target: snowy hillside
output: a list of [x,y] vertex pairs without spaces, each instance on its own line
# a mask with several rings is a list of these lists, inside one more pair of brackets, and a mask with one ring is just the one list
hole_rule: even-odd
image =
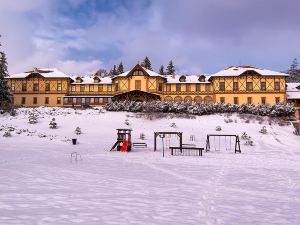
[[[38,108],[35,114],[39,116],[36,124],[28,124],[29,113],[34,109],[19,109],[16,117],[0,114],[0,224],[160,224],[164,225],[173,224],[300,224],[300,137],[293,134],[292,125],[280,126],[271,119],[256,116],[220,115],[197,116],[191,119],[170,117],[147,119],[140,114],[121,112],[102,112],[98,109],[80,110],[57,108]],[[242,154],[234,154],[233,140],[224,140],[212,139],[212,151],[203,153],[203,157],[191,156],[173,156],[167,151],[165,159],[162,155],[162,140],[158,138],[158,152],[153,152],[153,136],[155,131],[183,131],[184,142],[205,148],[206,134],[237,134],[241,136],[244,131],[248,134],[253,142],[253,146],[245,145],[246,140],[241,140]],[[133,149],[131,153],[113,152],[108,151],[116,141],[116,128],[132,128],[133,142],[147,142],[147,148]],[[164,142],[172,146],[179,145],[176,137],[167,137]],[[49,123],[54,116],[58,129],[49,129]],[[71,162],[71,152],[77,152],[82,158]],[[265,125],[268,133],[264,135],[258,131]],[[82,134],[78,135],[74,133],[76,127],[81,127]],[[70,139],[76,137],[79,145],[72,145]],[[10,129],[12,137],[3,137],[4,133]],[[190,135],[195,135],[195,141],[190,141]],[[142,132],[145,136],[145,140],[139,139]],[[221,126],[221,131],[215,131],[216,126]],[[127,118],[129,125],[124,124]],[[215,151],[220,146],[221,150]]]

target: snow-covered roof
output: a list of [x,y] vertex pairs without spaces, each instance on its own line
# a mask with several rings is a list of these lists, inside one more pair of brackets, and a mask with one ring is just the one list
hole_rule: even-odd
[[67,75],[61,71],[55,68],[45,68],[39,69],[35,68],[33,70],[21,73],[11,75],[7,78],[25,78],[31,74],[35,73],[39,74],[44,77],[47,78],[69,78],[71,77]]
[[286,83],[287,87],[287,93],[286,91],[287,97],[287,99],[300,99],[300,83]]
[[[112,79],[109,77],[105,77],[89,76],[72,76],[71,79],[75,82],[72,84],[112,84]],[[81,82],[80,83],[76,83],[76,80],[80,78],[81,80]],[[99,82],[95,82],[95,78],[99,78],[100,79]]]
[[128,75],[132,70],[138,66],[139,67],[143,68],[143,71],[144,69],[146,73],[150,76],[155,77],[159,76],[160,77],[164,77],[165,79],[165,76],[157,73],[148,69],[145,69],[147,68],[141,66],[138,64],[134,67],[133,68],[133,69],[127,71],[121,74],[117,75],[116,75],[112,78],[120,77],[124,77]]
[[263,76],[289,76],[288,74],[274,71],[269,70],[265,69],[258,68],[253,66],[232,66],[213,74],[212,73],[212,77],[221,76],[239,76],[248,71],[254,71],[259,74]]
[[[210,83],[209,81],[210,75],[206,75],[202,74],[204,75],[168,75],[164,76],[167,78],[167,83]],[[180,81],[180,78],[184,78],[185,76],[185,81]],[[205,81],[200,81],[200,77],[206,78],[203,80]]]

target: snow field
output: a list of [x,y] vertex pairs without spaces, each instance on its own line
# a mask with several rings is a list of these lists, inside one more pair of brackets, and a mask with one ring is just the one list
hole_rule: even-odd
[[[299,137],[292,134],[293,130],[292,126],[279,126],[275,124],[269,125],[266,121],[262,124],[252,120],[247,124],[235,114],[230,117],[238,123],[224,123],[225,115],[200,116],[195,119],[165,118],[150,120],[136,118],[137,114],[121,112],[112,112],[100,113],[96,110],[75,111],[71,109],[39,108],[40,114],[37,124],[28,124],[28,112],[33,109],[20,109],[16,117],[0,115],[0,124],[4,127],[10,126],[16,128],[11,137],[2,137],[4,130],[0,131],[0,224],[214,224],[298,224],[300,220],[299,212],[300,208],[300,172],[300,164]],[[234,154],[233,150],[212,151],[208,153],[204,152],[203,157],[173,156],[168,153],[162,159],[161,142],[158,138],[158,151],[153,153],[153,131],[183,131],[184,143],[194,143],[198,146],[205,147],[206,133],[227,133],[241,135],[244,131],[253,138],[254,146],[245,146],[241,139],[242,154]],[[132,128],[133,142],[147,142],[148,149],[133,149],[131,153],[112,152],[108,151],[116,140],[116,128]],[[82,161],[70,163],[70,153],[75,151],[82,155]],[[59,129],[49,129],[49,123],[54,116]],[[79,144],[74,146],[67,139],[77,137]],[[18,129],[32,130],[32,136],[27,136],[28,132],[16,133]],[[258,132],[264,124],[269,132],[265,135]],[[77,136],[74,131],[78,125],[83,133]],[[173,146],[179,142],[173,136],[170,141]],[[145,133],[146,140],[139,140],[140,133]],[[190,135],[195,135],[196,142],[189,142]],[[218,132],[214,128],[220,124],[222,131]],[[45,138],[38,138],[39,133],[47,134]],[[129,120],[130,126],[124,124],[125,119]],[[169,127],[171,123],[176,123],[176,128]]]

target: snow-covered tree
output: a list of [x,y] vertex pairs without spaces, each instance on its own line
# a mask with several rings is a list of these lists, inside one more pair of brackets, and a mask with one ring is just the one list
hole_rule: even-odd
[[49,124],[49,127],[52,129],[56,129],[57,128],[57,124],[54,117],[53,119],[52,117],[52,119]]
[[[7,84],[7,80],[4,78],[8,76],[8,72],[6,54],[2,51],[0,49],[0,107],[1,107],[5,104],[11,103],[11,95]],[[0,42],[0,46],[1,48],[1,44]]]
[[161,65],[159,70],[159,74],[164,75],[165,75],[164,67],[165,66]]
[[119,64],[117,69],[117,73],[120,74],[124,73],[124,68],[122,62],[119,63],[121,64]]
[[141,66],[152,71],[153,70],[152,67],[150,59],[149,59],[147,55],[141,64]]
[[30,121],[27,121],[31,124],[34,124],[38,122],[37,119],[37,118],[36,114],[32,113],[30,113],[28,119]]
[[81,132],[81,128],[79,127],[78,126],[75,130],[75,134],[78,135],[79,135],[83,132]]
[[176,71],[175,68],[175,67],[172,60],[171,60],[168,65],[167,67],[166,74],[169,75],[174,75]]

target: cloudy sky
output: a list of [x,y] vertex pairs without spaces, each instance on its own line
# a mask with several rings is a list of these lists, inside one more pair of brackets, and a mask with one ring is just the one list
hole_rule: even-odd
[[56,67],[67,73],[78,74],[95,71],[100,68],[110,69],[112,65],[123,61],[126,70],[143,59],[146,55],[150,57],[154,69],[157,70],[161,64],[165,65],[172,59],[175,63],[177,71],[184,73],[213,73],[230,65],[253,65],[280,71],[287,69],[294,57],[300,59],[300,0],[167,0],[37,0],[0,0],[0,29],[2,48],[7,54],[10,73],[22,72],[35,67]]

